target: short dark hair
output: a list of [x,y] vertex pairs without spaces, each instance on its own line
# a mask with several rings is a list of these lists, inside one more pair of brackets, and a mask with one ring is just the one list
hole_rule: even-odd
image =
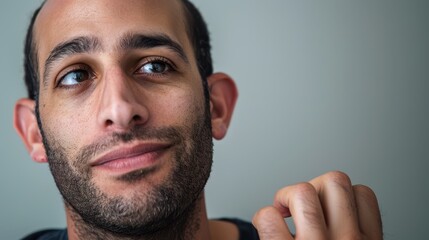
[[38,88],[39,88],[38,84],[39,80],[38,67],[38,60],[36,43],[34,41],[34,37],[33,30],[35,21],[44,3],[34,12],[29,26],[27,30],[24,49],[24,77],[27,90],[28,97],[34,100],[38,97]]
[[[207,102],[209,98],[209,95],[207,81],[207,77],[213,73],[210,39],[208,28],[199,10],[188,0],[181,0],[184,6],[185,18],[187,25],[188,36],[192,44],[199,72],[203,82],[204,89],[204,93]],[[40,11],[44,4],[44,1],[41,6],[34,12],[29,26],[27,30],[24,51],[24,69],[25,73],[24,77],[28,96],[30,99],[37,100],[39,93],[39,86],[38,61],[36,42],[34,40],[34,23]]]

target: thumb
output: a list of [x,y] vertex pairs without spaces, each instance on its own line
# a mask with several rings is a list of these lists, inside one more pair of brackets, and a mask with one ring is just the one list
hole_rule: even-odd
[[277,209],[272,206],[268,206],[261,209],[254,215],[252,222],[258,232],[259,236],[261,240],[292,240],[294,239],[291,234],[286,223],[285,223],[284,219],[281,214]]

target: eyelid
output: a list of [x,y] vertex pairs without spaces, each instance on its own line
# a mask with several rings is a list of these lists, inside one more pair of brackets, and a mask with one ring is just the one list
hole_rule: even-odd
[[177,68],[176,64],[167,58],[160,56],[148,56],[150,57],[145,57],[139,64],[136,70],[135,69],[135,73],[138,73],[142,67],[146,64],[153,62],[162,62],[168,65],[171,69],[171,70],[176,71],[177,69]]
[[75,64],[75,65],[68,67],[61,71],[60,72],[55,80],[55,87],[61,87],[60,85],[63,79],[69,74],[75,71],[81,70],[88,71],[89,75],[93,77],[94,76],[94,72],[93,71],[90,67],[85,64]]

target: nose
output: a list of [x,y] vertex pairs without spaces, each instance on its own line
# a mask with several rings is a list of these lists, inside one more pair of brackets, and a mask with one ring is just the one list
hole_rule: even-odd
[[144,94],[142,94],[135,82],[131,79],[120,69],[118,69],[109,71],[101,81],[101,92],[98,100],[99,104],[98,121],[99,126],[105,129],[115,131],[121,131],[128,130],[137,125],[145,124],[149,117],[148,110],[144,104],[145,103]]

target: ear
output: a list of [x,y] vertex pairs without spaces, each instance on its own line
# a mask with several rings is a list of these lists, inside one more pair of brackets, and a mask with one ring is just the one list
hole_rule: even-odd
[[14,110],[14,126],[19,135],[23,141],[33,161],[41,163],[47,162],[47,158],[44,146],[42,141],[42,137],[38,126],[35,114],[35,102],[34,100],[23,98],[25,99],[20,99],[16,102]]
[[232,78],[227,75],[223,73],[214,73],[207,78],[210,96],[210,107],[211,115],[212,131],[212,135],[215,139],[220,140],[225,136],[232,117],[233,112],[236,101],[238,96],[238,92],[235,84]]

